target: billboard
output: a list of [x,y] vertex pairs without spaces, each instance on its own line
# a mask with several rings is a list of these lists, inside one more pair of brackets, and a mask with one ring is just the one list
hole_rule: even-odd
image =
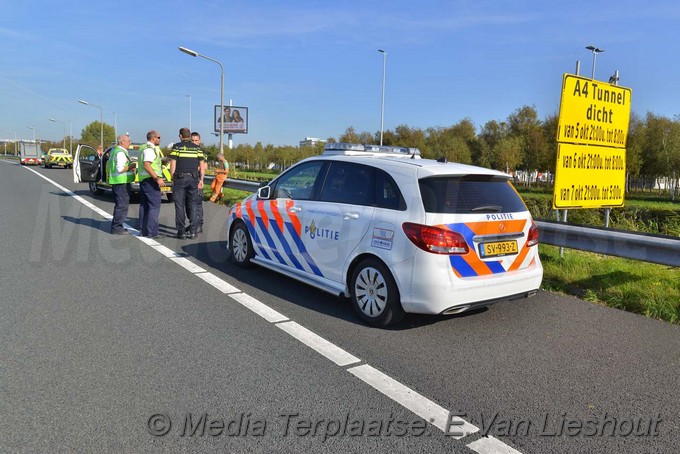
[[248,107],[230,106],[224,106],[223,112],[220,112],[221,105],[216,105],[214,109],[214,131],[219,133],[221,124],[223,121],[223,131],[226,133],[239,133],[248,134]]

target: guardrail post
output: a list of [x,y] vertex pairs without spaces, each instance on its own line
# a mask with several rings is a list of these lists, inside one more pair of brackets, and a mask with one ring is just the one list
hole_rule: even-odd
[[608,228],[609,226],[610,216],[611,208],[606,208],[605,211],[605,227]]
[[[564,210],[563,211],[563,218],[562,222],[565,223],[567,222],[567,209],[566,209]],[[564,247],[560,247],[559,254],[561,259],[562,258],[563,258]]]

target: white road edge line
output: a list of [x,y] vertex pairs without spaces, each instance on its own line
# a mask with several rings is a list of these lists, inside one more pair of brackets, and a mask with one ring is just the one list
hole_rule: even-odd
[[341,367],[360,362],[361,360],[332,343],[321,337],[299,324],[293,321],[283,322],[275,325],[296,339],[309,347]]
[[233,286],[210,272],[204,273],[196,273],[195,275],[222,292],[226,294],[241,293],[241,290]]
[[[274,324],[290,335],[336,364],[343,366],[362,361],[334,344],[319,336],[254,298],[244,293],[235,287],[166,247],[140,236],[135,236],[140,240],[219,290],[266,320]],[[450,412],[437,404],[369,365],[365,364],[345,369],[358,378],[391,399],[419,416],[445,433]],[[522,454],[510,446],[491,436],[487,436],[470,443],[466,446],[482,454]],[[112,216],[69,190],[32,169],[25,167],[89,208],[108,219]],[[478,431],[477,427],[462,419],[454,416],[449,420],[459,424],[451,427],[451,432],[460,431],[465,435],[451,437],[458,439]],[[137,232],[137,230],[127,226],[129,230]]]
[[[442,431],[447,433],[447,426],[450,412],[444,408],[371,366],[366,364],[346,369],[361,380],[419,416]],[[461,435],[449,435],[458,439],[478,431],[477,427],[454,415],[449,421],[458,423],[449,427],[448,433],[461,433]]]
[[175,258],[170,258],[171,261],[173,261],[187,270],[193,274],[199,273],[208,271],[184,257],[177,257]]
[[229,294],[229,296],[236,301],[271,323],[275,323],[289,320],[288,317],[278,312],[254,298],[244,293]]

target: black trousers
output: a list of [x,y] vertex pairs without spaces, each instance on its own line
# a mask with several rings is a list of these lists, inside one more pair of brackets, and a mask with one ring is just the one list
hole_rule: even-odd
[[198,215],[197,211],[198,195],[198,178],[187,176],[180,176],[173,179],[173,196],[175,208],[175,222],[177,231],[181,233],[185,232],[185,220],[188,216],[190,223],[190,233],[196,233],[198,226]]
[[120,232],[125,230],[123,223],[124,224],[127,218],[129,206],[129,195],[131,187],[130,183],[125,183],[121,184],[113,184],[112,189],[114,196],[114,206],[111,230],[112,233]]

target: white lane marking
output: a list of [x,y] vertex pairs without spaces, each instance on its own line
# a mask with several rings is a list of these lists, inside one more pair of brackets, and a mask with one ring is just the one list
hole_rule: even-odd
[[336,364],[340,366],[344,366],[360,362],[361,360],[332,343],[321,337],[304,327],[293,321],[276,324],[280,328],[301,342]]
[[249,309],[269,322],[273,323],[290,320],[286,316],[272,309],[268,306],[252,297],[244,293],[229,294],[230,297]]
[[[377,390],[445,432],[450,412],[437,404],[369,365],[365,364],[346,369],[351,373]],[[276,325],[289,334],[335,363],[342,366],[362,361],[341,348],[310,331],[295,322],[279,323],[289,321],[289,318],[254,298],[244,293],[231,293],[230,297],[266,320]],[[206,282],[221,290],[226,289],[239,290],[168,248],[159,244],[147,243],[142,236],[136,237]],[[492,436],[486,436],[467,445],[471,449],[482,454],[522,454],[516,450]],[[26,168],[55,186],[109,220],[112,216],[74,193],[30,168]],[[452,417],[450,421],[456,421],[462,424],[451,427],[451,432],[458,431],[465,433],[473,433],[479,431],[477,427],[458,417]],[[129,230],[138,231],[126,225]]]
[[193,274],[202,272],[206,272],[206,270],[198,265],[183,257],[176,258],[171,258],[171,260],[186,269]]
[[522,454],[516,450],[492,436],[487,436],[487,437],[479,439],[467,445],[469,448],[482,454]]
[[171,249],[167,247],[160,244],[156,244],[158,245],[152,245],[153,248],[160,253],[166,257],[171,258],[183,257],[182,256],[182,255]]
[[236,293],[240,293],[242,291],[228,283],[217,276],[209,272],[205,273],[196,273],[195,275],[203,280],[215,288],[226,294]]
[[137,239],[146,244],[153,247],[154,246],[159,245],[159,244],[155,239],[141,236],[142,235],[136,235],[137,237]]
[[[351,373],[374,388],[419,416],[441,430],[447,432],[447,422],[450,412],[439,405],[369,365],[366,364],[346,369]],[[451,437],[458,439],[471,433],[477,432],[479,429],[475,426],[457,417],[453,417],[451,421],[456,421],[462,423],[459,425],[451,426],[448,432],[459,432],[464,435]]]

